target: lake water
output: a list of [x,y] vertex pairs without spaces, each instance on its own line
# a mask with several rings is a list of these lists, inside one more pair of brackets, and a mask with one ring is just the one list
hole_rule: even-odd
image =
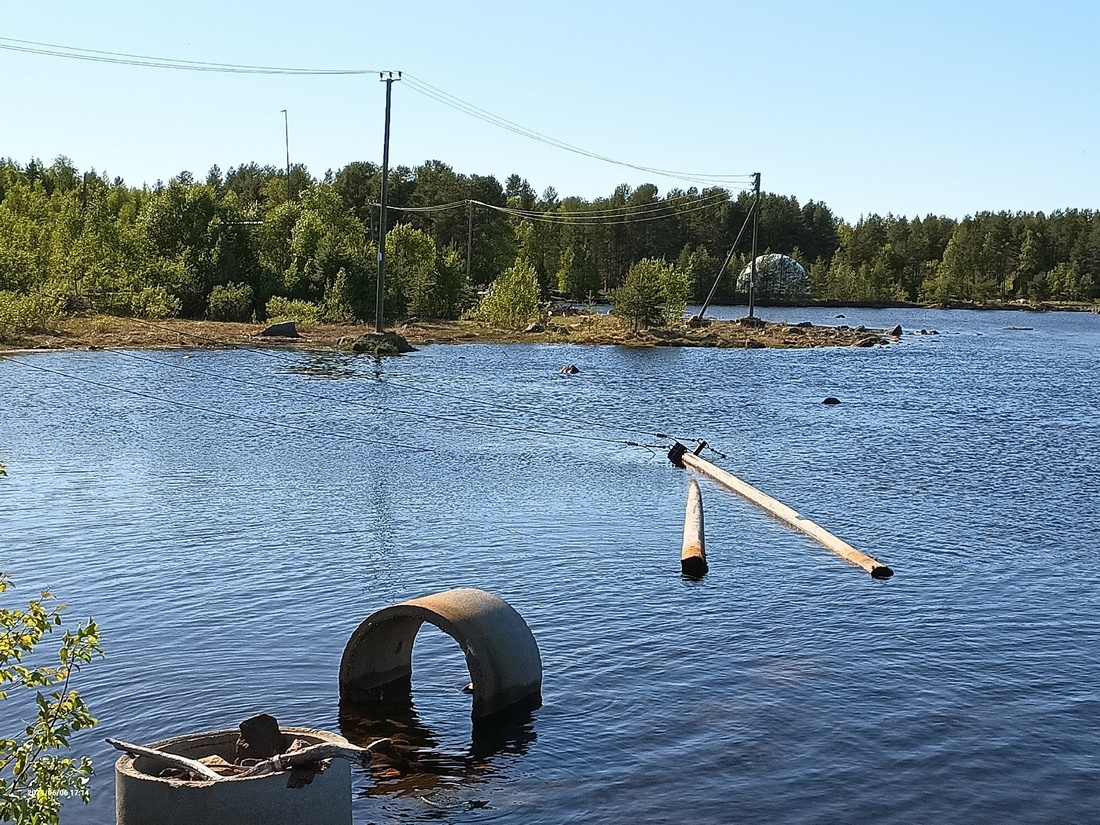
[[[1091,314],[896,310],[762,309],[765,319],[906,328],[900,343],[886,347],[787,351],[541,346],[436,345],[397,359],[255,350],[43,353],[0,359],[0,456],[10,475],[0,482],[0,568],[15,575],[19,597],[50,586],[81,616],[100,621],[107,658],[84,669],[77,680],[101,724],[74,741],[98,766],[91,806],[67,805],[64,823],[113,823],[113,737],[136,742],[231,726],[263,710],[285,723],[339,730],[359,741],[401,728],[420,749],[421,768],[408,775],[356,774],[356,823],[573,823],[1093,822],[1100,804],[1100,316]],[[544,663],[543,706],[494,740],[472,740],[464,662],[457,644],[432,627],[422,630],[414,652],[414,716],[391,722],[340,717],[337,677],[342,649],[358,623],[383,606],[454,587],[479,587],[505,598],[532,627]],[[702,479],[710,574],[700,582],[682,580],[678,563],[688,475],[664,456],[659,434],[705,439],[726,457],[705,455],[895,569],[894,578],[879,582],[712,483]],[[0,703],[2,730],[14,726],[10,703]]]

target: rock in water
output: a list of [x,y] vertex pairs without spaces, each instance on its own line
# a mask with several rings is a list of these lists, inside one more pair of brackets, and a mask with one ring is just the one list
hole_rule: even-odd
[[349,342],[343,342],[343,346],[347,346],[356,353],[370,353],[376,355],[388,355],[401,354],[416,351],[405,338],[393,332],[386,332],[382,333],[367,333]]
[[827,405],[837,405],[841,403],[841,402],[838,398],[830,396],[825,398],[822,402],[822,404]]
[[896,337],[900,337],[902,334],[902,328],[900,324],[896,325],[887,332],[887,334]]
[[559,369],[559,374],[563,374],[570,375],[579,373],[579,368],[573,364],[569,364]]

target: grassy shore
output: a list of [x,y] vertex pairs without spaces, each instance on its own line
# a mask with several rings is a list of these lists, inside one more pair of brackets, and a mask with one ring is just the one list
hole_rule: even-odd
[[[633,347],[676,346],[731,348],[796,348],[877,345],[890,341],[883,331],[843,326],[795,326],[784,323],[729,321],[710,321],[698,327],[682,323],[635,332],[617,318],[606,316],[575,316],[556,318],[527,331],[493,327],[471,321],[424,322],[415,320],[391,328],[416,347],[434,344],[491,343],[499,344],[540,343],[629,346]],[[275,346],[314,349],[350,348],[351,341],[374,329],[364,325],[315,324],[298,326],[299,338],[276,338],[260,336],[264,325],[171,319],[155,321],[107,316],[60,319],[48,331],[30,332],[0,343],[0,351],[39,349],[152,348],[190,348]]]

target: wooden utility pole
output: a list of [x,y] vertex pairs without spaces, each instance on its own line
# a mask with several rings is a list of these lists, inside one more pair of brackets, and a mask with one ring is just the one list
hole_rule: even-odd
[[291,167],[289,149],[289,137],[288,114],[288,110],[284,109],[280,111],[284,114],[284,127],[286,155],[286,167],[287,199],[289,203],[293,198],[291,191]]
[[380,212],[378,258],[378,273],[376,291],[376,308],[375,331],[381,333],[384,328],[383,316],[384,298],[385,248],[387,229],[387,208],[391,94],[393,81],[401,79],[401,72],[380,72],[380,80],[386,84],[386,95],[383,158],[380,200]]
[[705,549],[703,509],[700,489],[697,481],[692,478],[689,482],[681,556],[681,571],[684,576],[691,578],[702,578],[708,571]]
[[467,201],[468,209],[468,234],[467,243],[466,266],[466,278],[468,286],[471,282],[472,241],[473,213],[473,199]]
[[757,276],[757,250],[760,194],[760,180],[761,176],[758,171],[754,176],[753,228],[752,233],[752,243],[749,286],[748,287],[748,317],[752,318],[754,314],[754,293]]
[[816,540],[827,549],[869,573],[873,578],[884,579],[893,576],[893,570],[875,559],[863,553],[814,522],[804,518],[796,511],[730,473],[717,467],[685,449],[683,445],[677,444],[669,451],[669,459],[678,466],[689,468],[714,480],[744,498],[791,527]]

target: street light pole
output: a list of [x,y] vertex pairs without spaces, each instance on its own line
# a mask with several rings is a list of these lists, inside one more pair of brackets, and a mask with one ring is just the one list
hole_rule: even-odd
[[393,81],[401,79],[401,72],[380,72],[380,80],[386,84],[386,93],[383,160],[381,175],[380,212],[378,258],[378,273],[376,289],[376,308],[375,331],[380,334],[384,329],[383,316],[385,263],[385,248],[387,229],[387,208],[391,97]]
[[288,111],[285,109],[281,110],[284,115],[285,147],[286,145],[286,168],[287,190],[287,201],[292,199],[290,186],[291,164],[290,165],[289,142]]

